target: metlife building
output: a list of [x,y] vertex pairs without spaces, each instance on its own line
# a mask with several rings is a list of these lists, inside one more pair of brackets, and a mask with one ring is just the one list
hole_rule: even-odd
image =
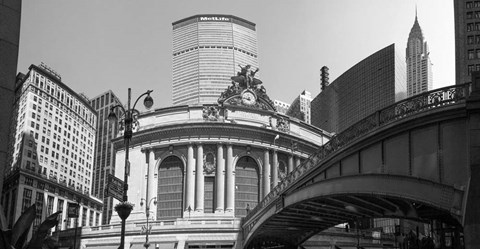
[[235,75],[240,69],[239,65],[251,65],[254,69],[258,68],[258,56],[256,26],[254,23],[232,15],[218,15],[207,14],[192,16],[172,23],[173,31],[173,105],[211,104],[216,103],[219,96],[231,83],[230,77]]

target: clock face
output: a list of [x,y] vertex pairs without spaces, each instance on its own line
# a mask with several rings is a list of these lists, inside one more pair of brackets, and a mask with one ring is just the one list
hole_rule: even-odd
[[254,105],[256,102],[256,98],[254,94],[253,93],[246,91],[248,92],[244,92],[242,96],[242,100],[243,104],[248,105]]

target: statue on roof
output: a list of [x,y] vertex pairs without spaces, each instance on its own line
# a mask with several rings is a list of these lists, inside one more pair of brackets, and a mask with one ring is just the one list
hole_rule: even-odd
[[253,69],[251,65],[247,65],[243,67],[239,65],[241,69],[236,76],[231,76],[232,85],[227,88],[221,95],[218,100],[218,103],[222,104],[233,105],[239,105],[257,109],[270,110],[275,111],[276,109],[273,103],[270,99],[266,93],[266,88],[262,85],[262,81],[254,77],[259,70],[259,68]]
[[247,65],[244,67],[240,66],[242,65],[237,65],[241,68],[241,71],[237,73],[237,76],[235,76],[231,77],[232,81],[238,83],[240,87],[246,89],[253,88],[257,88],[258,85],[262,84],[261,80],[255,78],[255,74],[259,71],[258,67],[254,72],[252,69],[251,65]]

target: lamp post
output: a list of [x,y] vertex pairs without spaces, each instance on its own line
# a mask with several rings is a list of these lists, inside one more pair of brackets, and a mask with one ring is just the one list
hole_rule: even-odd
[[128,102],[126,111],[122,105],[118,105],[111,107],[109,117],[108,115],[108,120],[112,122],[117,122],[117,117],[115,113],[114,114],[114,109],[118,108],[122,110],[124,115],[124,135],[123,135],[125,146],[125,166],[124,179],[123,200],[120,204],[115,207],[115,209],[122,220],[121,233],[121,240],[120,244],[119,249],[124,249],[125,235],[125,224],[128,217],[133,207],[132,205],[127,202],[128,198],[127,194],[128,188],[129,162],[129,143],[132,136],[132,132],[133,124],[137,122],[137,118],[139,113],[135,108],[136,105],[139,99],[145,95],[147,95],[144,100],[144,106],[149,110],[153,105],[153,100],[150,94],[154,90],[149,90],[138,97],[133,106],[133,107],[130,106],[131,102],[131,88],[128,88]]
[[140,205],[143,206],[143,201],[145,201],[146,205],[145,209],[146,215],[146,225],[145,229],[146,233],[146,240],[144,244],[144,247],[147,248],[150,246],[149,240],[148,238],[151,228],[149,225],[150,206],[150,205],[153,200],[153,204],[156,205],[157,201],[156,202],[156,197],[152,197],[147,203],[147,199],[141,198],[141,202]]

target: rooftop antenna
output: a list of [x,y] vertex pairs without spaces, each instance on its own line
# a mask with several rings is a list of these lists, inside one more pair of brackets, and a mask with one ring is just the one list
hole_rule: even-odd
[[415,19],[417,22],[417,4],[415,4]]

